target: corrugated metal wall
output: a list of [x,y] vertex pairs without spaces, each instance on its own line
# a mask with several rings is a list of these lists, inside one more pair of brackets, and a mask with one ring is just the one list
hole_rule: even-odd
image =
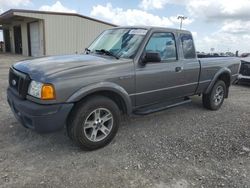
[[45,30],[44,31],[45,55],[71,54],[76,53],[82,53],[87,46],[104,30],[107,29],[112,28],[112,26],[104,23],[99,22],[78,16],[66,15],[47,14],[33,13],[19,12],[15,12],[14,15],[20,16],[39,19],[43,20],[44,27],[40,28]]

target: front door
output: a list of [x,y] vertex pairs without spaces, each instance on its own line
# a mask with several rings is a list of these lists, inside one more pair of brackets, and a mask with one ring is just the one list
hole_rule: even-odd
[[15,52],[17,54],[22,54],[22,41],[21,30],[21,26],[14,26],[14,36]]
[[168,32],[154,32],[151,36],[143,52],[159,52],[161,58],[161,62],[154,63],[148,62],[143,66],[138,64],[136,71],[136,105],[139,106],[151,104],[158,102],[165,101],[183,96],[183,92],[182,87],[185,82],[183,71],[183,61],[179,61],[177,55],[176,43],[175,34]]

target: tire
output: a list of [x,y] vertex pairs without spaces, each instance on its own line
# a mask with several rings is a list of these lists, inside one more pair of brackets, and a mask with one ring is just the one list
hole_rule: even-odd
[[207,94],[203,94],[202,98],[203,104],[204,107],[211,110],[218,110],[221,106],[223,104],[226,93],[227,88],[226,87],[225,82],[221,80],[218,80],[214,85],[211,91]]
[[67,127],[67,131],[70,138],[84,150],[94,150],[105,146],[110,143],[115,136],[118,130],[120,122],[120,110],[114,101],[106,97],[100,96],[94,96],[76,104],[76,105],[70,116]]

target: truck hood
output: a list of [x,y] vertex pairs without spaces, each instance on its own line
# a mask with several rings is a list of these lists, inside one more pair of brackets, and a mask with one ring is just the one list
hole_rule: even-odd
[[105,58],[101,57],[92,55],[65,55],[63,56],[53,56],[38,58],[30,60],[25,60],[17,63],[13,65],[15,69],[28,74],[32,79],[42,77],[48,77],[51,75],[64,71],[68,71],[72,69],[83,67],[92,66],[108,63],[114,61],[118,61],[110,57]]

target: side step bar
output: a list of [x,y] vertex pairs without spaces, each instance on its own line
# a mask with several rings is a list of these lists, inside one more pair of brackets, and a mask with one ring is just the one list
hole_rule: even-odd
[[181,105],[186,104],[191,102],[191,98],[190,100],[188,97],[171,103],[167,102],[169,103],[162,103],[156,104],[149,106],[137,109],[134,113],[134,114],[139,115],[145,115],[153,113],[167,109],[175,107]]

